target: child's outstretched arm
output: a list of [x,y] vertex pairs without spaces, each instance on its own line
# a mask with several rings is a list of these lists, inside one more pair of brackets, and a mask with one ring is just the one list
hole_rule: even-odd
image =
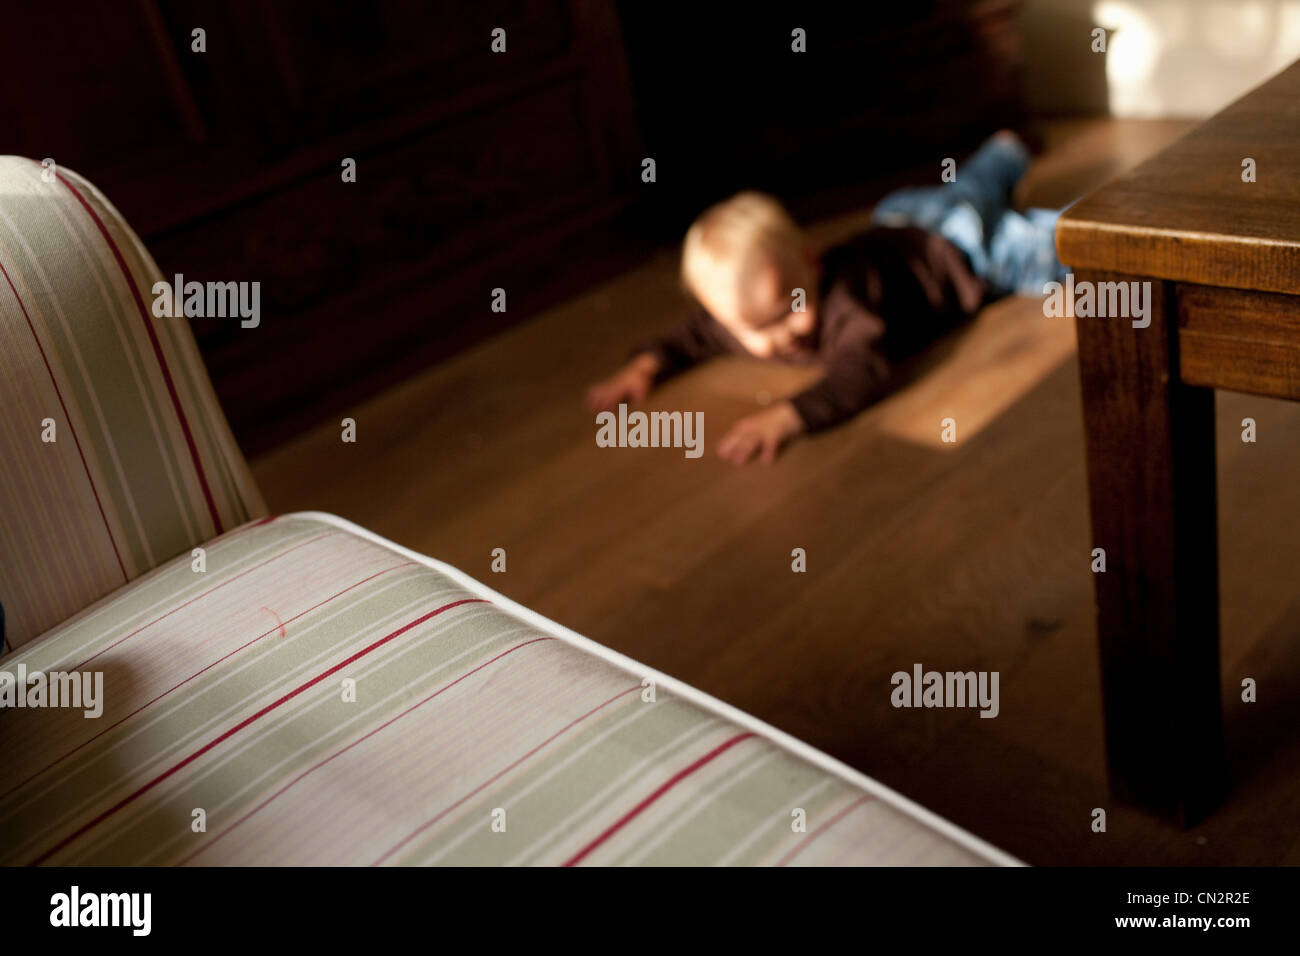
[[833,331],[835,345],[824,377],[798,394],[739,420],[725,434],[717,448],[719,456],[735,465],[743,464],[756,456],[765,463],[771,463],[787,443],[803,434],[820,431],[845,421],[883,396],[892,387],[892,371],[888,362],[874,346],[876,332],[870,320],[840,323]]
[[719,443],[717,450],[721,458],[735,465],[743,464],[756,455],[765,464],[772,463],[785,443],[806,432],[806,426],[790,400],[782,400],[768,409],[746,416],[735,423],[727,432]]
[[688,368],[709,358],[731,352],[744,351],[739,342],[702,308],[695,308],[675,329],[657,339],[639,346],[633,351],[631,360],[613,375],[591,386],[587,393],[587,408],[593,412],[613,410],[622,402],[636,403],[644,400],[654,386]]
[[611,376],[589,387],[586,397],[587,409],[593,413],[615,410],[620,403],[641,403],[649,393],[662,366],[659,359],[653,352],[641,352]]

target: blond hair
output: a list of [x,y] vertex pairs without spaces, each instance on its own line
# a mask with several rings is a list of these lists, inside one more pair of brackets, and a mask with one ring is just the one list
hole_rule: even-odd
[[749,303],[748,288],[758,270],[768,264],[774,264],[784,285],[806,288],[813,282],[809,253],[810,246],[804,233],[777,200],[762,193],[747,190],[709,207],[690,226],[683,245],[681,279],[687,290],[695,294],[707,270],[725,266],[734,276],[739,302]]

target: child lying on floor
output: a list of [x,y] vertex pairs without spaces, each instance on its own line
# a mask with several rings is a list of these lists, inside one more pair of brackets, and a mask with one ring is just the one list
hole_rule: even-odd
[[1013,293],[1042,294],[1044,283],[1064,277],[1054,249],[1055,210],[1031,210],[1022,215],[1009,208],[1012,191],[1028,166],[1028,152],[1015,134],[1005,130],[990,138],[957,172],[955,181],[938,187],[905,189],[890,194],[875,207],[872,228],[817,257],[799,227],[773,198],[747,191],[708,209],[689,228],[683,249],[681,278],[698,305],[676,330],[636,350],[624,368],[589,389],[586,401],[591,412],[614,410],[620,403],[641,403],[656,384],[710,357],[734,352],[787,362],[822,362],[826,375],[801,393],[737,421],[717,445],[720,456],[738,465],[757,455],[769,463],[790,439],[843,422],[887,393],[894,383],[893,367],[974,315],[987,299]]

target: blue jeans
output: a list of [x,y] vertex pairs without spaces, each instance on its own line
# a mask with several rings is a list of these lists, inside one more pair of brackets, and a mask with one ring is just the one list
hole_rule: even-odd
[[911,187],[889,193],[874,207],[873,220],[882,226],[916,226],[941,234],[968,255],[973,271],[987,281],[993,295],[1022,294],[1041,295],[1046,282],[1064,280],[1065,269],[1056,257],[1054,238],[1055,223],[1062,210],[1028,209],[1023,215],[1009,208],[1012,190],[1027,168],[1030,156],[1021,144],[1004,139],[988,139],[956,172],[955,181],[938,187]]

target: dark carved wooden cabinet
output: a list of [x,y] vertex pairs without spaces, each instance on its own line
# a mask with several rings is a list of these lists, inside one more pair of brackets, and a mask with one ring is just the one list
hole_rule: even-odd
[[[255,451],[506,322],[489,308],[491,288],[516,284],[521,295],[545,268],[548,252],[616,216],[625,206],[639,164],[628,83],[614,8],[600,3],[524,0],[485,5],[388,0],[380,3],[324,4],[305,0],[168,3],[136,0],[96,6],[18,5],[9,14],[0,47],[0,111],[7,119],[3,150],[56,161],[82,173],[103,189],[141,234],[166,275],[183,272],[187,279],[261,281],[262,322],[255,331],[224,319],[191,319],[223,406],[246,450]],[[491,51],[492,30],[505,28],[506,53]],[[343,159],[356,159],[356,183],[342,182]],[[195,29],[204,30],[205,52],[193,51]]]

